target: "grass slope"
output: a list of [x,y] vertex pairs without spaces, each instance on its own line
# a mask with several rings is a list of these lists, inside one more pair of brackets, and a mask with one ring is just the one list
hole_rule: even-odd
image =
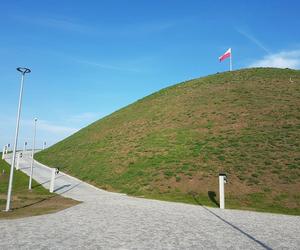
[[28,178],[25,174],[20,171],[15,171],[14,174],[12,205],[12,212],[4,212],[6,204],[8,183],[10,170],[10,166],[3,160],[0,160],[0,219],[10,219],[51,213],[70,207],[79,203],[77,201],[54,194],[50,193],[39,184],[33,180],[32,190],[30,192],[28,189]]
[[36,159],[51,166],[59,166],[65,172],[105,189],[134,195],[167,200],[197,203],[213,206],[217,206],[218,182],[218,171],[226,171],[229,175],[229,182],[226,186],[226,206],[232,208],[295,214],[300,214],[300,102],[300,71],[287,69],[255,68],[217,74],[185,82],[162,90],[144,98],[86,127],[68,138],[37,154]]

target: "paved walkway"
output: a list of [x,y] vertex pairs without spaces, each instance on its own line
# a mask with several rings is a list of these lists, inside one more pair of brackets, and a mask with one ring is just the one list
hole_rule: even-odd
[[[64,174],[58,174],[56,181],[55,192],[84,202],[76,206],[53,214],[13,220],[0,220],[0,249],[300,249],[300,217],[232,210],[223,210],[192,205],[135,198],[120,194],[103,191]],[[49,187],[50,175],[50,169],[40,164],[36,163],[34,167],[34,179],[41,183],[46,187]],[[30,159],[26,156],[21,162],[21,170],[28,174]]]

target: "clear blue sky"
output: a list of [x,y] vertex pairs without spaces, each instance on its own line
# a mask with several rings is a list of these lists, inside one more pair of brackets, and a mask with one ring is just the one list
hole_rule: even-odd
[[300,5],[299,1],[253,1],[212,1],[142,0],[72,1],[52,0],[35,1],[31,0],[21,1],[0,1],[0,85],[1,89],[0,108],[0,146],[13,141],[19,89],[20,85],[20,76],[14,68],[20,66],[29,67],[33,70],[25,79],[22,116],[19,145],[32,137],[32,125],[34,116],[39,118],[37,135],[39,148],[44,140],[51,144],[65,137],[80,128],[134,101],[162,88],[188,79],[228,70],[228,59],[220,64],[217,58],[231,46],[233,53],[233,69],[257,66],[267,66],[300,68],[300,20],[299,15]]

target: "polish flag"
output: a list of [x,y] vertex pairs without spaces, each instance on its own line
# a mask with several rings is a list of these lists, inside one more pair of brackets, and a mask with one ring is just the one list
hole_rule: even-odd
[[231,57],[231,48],[229,48],[223,55],[219,57],[219,60],[220,62],[224,60],[229,57]]

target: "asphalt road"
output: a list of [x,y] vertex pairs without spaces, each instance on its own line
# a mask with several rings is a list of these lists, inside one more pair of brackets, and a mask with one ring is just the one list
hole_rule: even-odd
[[[83,201],[83,203],[57,213],[14,220],[0,220],[0,249],[300,249],[300,216],[290,216],[234,210],[223,210],[193,205],[144,199],[131,197],[121,194],[108,192],[94,187],[67,175],[60,173],[56,178],[55,191],[63,195],[78,200]],[[35,163],[34,168],[34,179],[48,188],[50,182],[51,172],[48,167]],[[21,171],[29,173],[30,160],[28,154],[21,162]]]

